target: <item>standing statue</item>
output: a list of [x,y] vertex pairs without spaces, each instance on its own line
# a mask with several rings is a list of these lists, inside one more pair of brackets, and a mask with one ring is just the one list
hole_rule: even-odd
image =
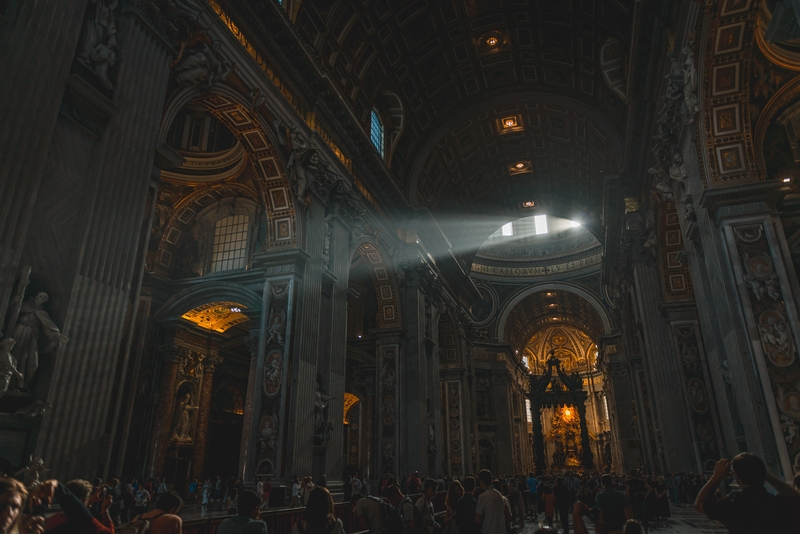
[[5,338],[0,344],[0,398],[4,395],[8,389],[11,378],[15,377],[19,380],[24,380],[24,376],[19,372],[16,366],[16,361],[12,355],[11,351],[15,344],[14,338]]
[[191,393],[186,393],[185,397],[179,401],[176,411],[176,416],[175,423],[172,434],[172,439],[178,441],[192,441],[191,412],[197,410],[198,406],[192,406],[191,399]]
[[328,407],[329,401],[332,397],[325,394],[321,391],[319,384],[317,383],[315,397],[315,406],[314,423],[315,430],[319,430],[323,428],[325,424],[324,410]]
[[688,117],[687,123],[692,123],[695,116],[699,111],[697,70],[695,63],[694,53],[691,47],[687,45],[683,48],[681,52],[684,57],[682,65],[683,75],[683,85],[684,101],[687,107]]
[[22,376],[18,378],[18,385],[20,389],[25,388],[30,384],[38,368],[39,346],[39,334],[43,332],[50,342],[42,353],[48,353],[56,349],[61,349],[70,339],[61,333],[48,314],[41,306],[50,299],[45,292],[41,292],[21,305],[19,318],[12,336],[16,343],[12,353],[15,357]]
[[113,11],[117,8],[118,0],[89,0],[95,7],[93,17],[90,10],[84,25],[81,47],[77,56],[77,60],[92,71],[99,78],[102,85],[108,89],[114,89],[108,76],[110,68],[115,64],[116,29]]

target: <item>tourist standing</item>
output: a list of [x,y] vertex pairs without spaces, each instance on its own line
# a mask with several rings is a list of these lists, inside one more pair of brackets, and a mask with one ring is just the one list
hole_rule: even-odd
[[481,532],[485,534],[505,533],[506,513],[506,508],[501,494],[494,486],[492,482],[492,475],[490,471],[485,469],[479,472],[478,477],[482,491],[477,501],[475,522],[481,524]]
[[263,482],[262,489],[262,496],[261,494],[263,500],[262,504],[263,510],[267,510],[269,506],[269,502],[271,494],[273,488],[269,477],[265,477]]
[[435,534],[438,526],[435,520],[434,510],[432,500],[436,495],[438,487],[438,482],[432,478],[425,480],[424,486],[424,492],[414,505],[414,532],[421,534]]
[[531,472],[528,477],[526,481],[529,491],[528,500],[529,498],[529,512],[535,520],[538,516],[538,488],[539,482],[537,478],[535,477],[533,472]]
[[558,510],[564,534],[569,534],[569,512],[573,502],[572,493],[562,477],[558,477],[556,480],[556,485],[553,492],[555,499],[555,503]]
[[297,477],[292,479],[291,494],[291,506],[292,508],[300,506],[300,486],[299,481]]
[[598,507],[603,513],[603,520],[606,534],[621,534],[627,520],[633,518],[633,514],[627,496],[620,491],[614,488],[614,479],[609,475],[603,475],[601,479],[601,483],[604,489],[596,496],[596,503]]
[[456,502],[455,521],[459,534],[479,534],[481,530],[479,525],[476,521],[476,514],[477,502],[474,497],[474,493],[476,486],[476,482],[475,478],[471,476],[466,476],[463,482],[464,495]]

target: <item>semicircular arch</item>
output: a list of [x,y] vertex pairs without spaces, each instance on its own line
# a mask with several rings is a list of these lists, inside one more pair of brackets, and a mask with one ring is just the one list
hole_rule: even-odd
[[395,328],[401,326],[401,308],[399,296],[399,291],[391,262],[386,261],[386,254],[375,238],[366,235],[361,238],[353,251],[352,257],[359,253],[370,271],[378,302],[378,328]]
[[196,87],[188,87],[178,92],[166,106],[159,133],[159,141],[164,142],[172,122],[183,107],[190,103],[202,106],[226,127],[243,146],[248,156],[250,168],[256,177],[259,190],[260,202],[265,206],[268,219],[267,245],[270,250],[287,248],[297,245],[298,223],[293,198],[281,155],[275,148],[274,134],[270,128],[265,128],[262,124],[263,118],[250,108],[250,104],[239,92],[225,84],[219,84],[207,93],[202,92]]
[[217,281],[200,284],[186,289],[169,298],[153,315],[154,319],[159,322],[179,317],[191,310],[209,303],[224,301],[235,302],[242,305],[247,315],[251,317],[261,312],[262,301],[261,296],[254,291],[239,284]]
[[601,299],[593,293],[577,285],[566,282],[549,282],[527,287],[517,292],[504,304],[499,315],[496,328],[496,337],[499,342],[507,342],[507,325],[511,314],[515,307],[525,300],[526,298],[541,292],[564,292],[574,295],[586,302],[597,315],[598,325],[602,327],[602,332],[589,332],[597,335],[612,333],[614,326],[612,318]]

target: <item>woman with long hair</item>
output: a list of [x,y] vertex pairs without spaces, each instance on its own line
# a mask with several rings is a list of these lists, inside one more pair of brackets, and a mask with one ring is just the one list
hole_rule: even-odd
[[304,519],[294,524],[291,534],[345,534],[344,528],[341,520],[337,519],[334,514],[335,509],[333,499],[327,488],[318,485],[310,494],[304,515]]
[[456,504],[460,498],[464,495],[464,490],[461,482],[457,480],[453,480],[450,484],[446,494],[445,503],[446,508],[444,522],[447,534],[458,534],[458,528],[455,523]]
[[21,531],[26,533],[26,529],[19,528],[23,517],[23,510],[27,501],[28,493],[23,484],[16,479],[4,477],[0,477],[0,534],[15,534]]

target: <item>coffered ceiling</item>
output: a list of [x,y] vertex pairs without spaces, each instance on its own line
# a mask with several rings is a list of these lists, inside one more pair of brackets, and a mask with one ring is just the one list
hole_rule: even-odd
[[[535,200],[554,215],[600,219],[603,177],[619,170],[626,119],[624,60],[630,40],[634,0],[303,0],[294,16],[296,25],[366,129],[370,111],[392,101],[391,110],[382,110],[390,133],[387,162],[395,179],[414,206],[429,208],[434,216],[457,221],[460,216],[512,214],[523,200]],[[600,54],[607,44],[622,58],[617,64]],[[522,162],[524,173],[513,174],[510,166]],[[502,119],[516,118],[514,127],[504,129]],[[608,64],[621,66],[611,73]]]
[[528,296],[517,304],[510,313],[504,332],[505,341],[509,342],[515,350],[521,351],[536,332],[547,326],[564,325],[571,325],[585,332],[594,340],[605,332],[602,319],[597,311],[590,302],[575,293],[562,290],[550,290],[535,293]]

